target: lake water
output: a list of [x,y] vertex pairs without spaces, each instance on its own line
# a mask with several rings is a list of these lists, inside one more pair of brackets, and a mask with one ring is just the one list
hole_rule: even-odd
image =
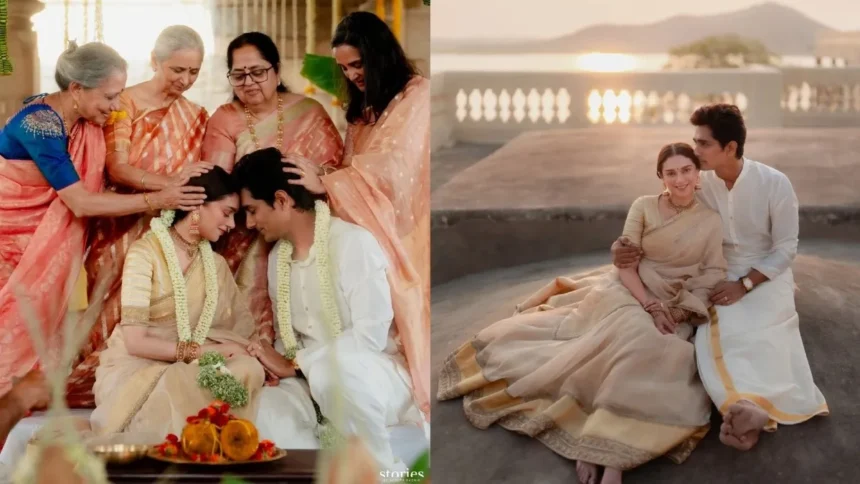
[[[668,54],[612,54],[606,53],[572,54],[467,54],[434,53],[431,57],[431,73],[437,73],[453,71],[488,72],[567,72],[586,71],[603,72],[648,71],[661,70],[669,59]],[[817,64],[813,56],[784,56],[781,60],[781,65],[797,67],[813,67]]]

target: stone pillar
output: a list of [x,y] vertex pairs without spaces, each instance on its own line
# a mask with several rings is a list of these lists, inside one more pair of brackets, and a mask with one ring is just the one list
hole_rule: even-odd
[[24,99],[39,92],[40,79],[37,36],[33,29],[32,16],[42,10],[44,6],[40,0],[13,0],[8,3],[8,22],[7,27],[9,54],[14,70],[12,76],[0,76],[0,127],[4,126],[8,118],[16,112]]
[[430,28],[431,16],[429,7],[421,6],[406,9],[404,22],[402,44],[408,57],[415,62],[417,68],[420,70],[424,77],[430,78],[430,59],[431,49]]

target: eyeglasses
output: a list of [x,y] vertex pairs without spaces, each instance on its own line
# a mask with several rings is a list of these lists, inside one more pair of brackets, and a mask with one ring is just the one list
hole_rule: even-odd
[[250,77],[253,82],[258,83],[265,82],[268,78],[268,72],[275,67],[271,66],[267,68],[255,69],[248,72],[240,73],[228,73],[227,76],[231,85],[237,87],[244,85],[247,77]]

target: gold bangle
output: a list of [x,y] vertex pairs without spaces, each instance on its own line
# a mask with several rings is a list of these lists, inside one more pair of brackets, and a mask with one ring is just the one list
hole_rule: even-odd
[[150,201],[148,194],[149,196],[149,194],[145,192],[143,195],[145,201],[147,205],[151,211],[155,211],[156,209],[152,204]]
[[187,346],[187,342],[181,341],[177,343],[176,355],[176,361],[179,362],[183,362],[185,359],[185,354]]
[[145,171],[143,175],[141,176],[140,183],[143,187],[144,190],[147,190],[147,187],[144,181],[145,176],[149,173]]
[[192,343],[188,343],[187,349],[190,350],[183,360],[186,363],[190,363],[195,360],[199,358],[199,353],[200,345],[194,342],[190,342]]

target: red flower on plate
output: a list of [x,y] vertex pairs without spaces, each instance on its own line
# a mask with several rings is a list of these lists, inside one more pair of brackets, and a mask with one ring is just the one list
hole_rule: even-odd
[[228,423],[230,419],[227,415],[221,414],[217,414],[210,420],[212,423],[219,427],[223,427],[224,426]]
[[179,439],[177,435],[171,433],[167,435],[166,440],[171,443],[175,443],[174,444],[179,442]]

